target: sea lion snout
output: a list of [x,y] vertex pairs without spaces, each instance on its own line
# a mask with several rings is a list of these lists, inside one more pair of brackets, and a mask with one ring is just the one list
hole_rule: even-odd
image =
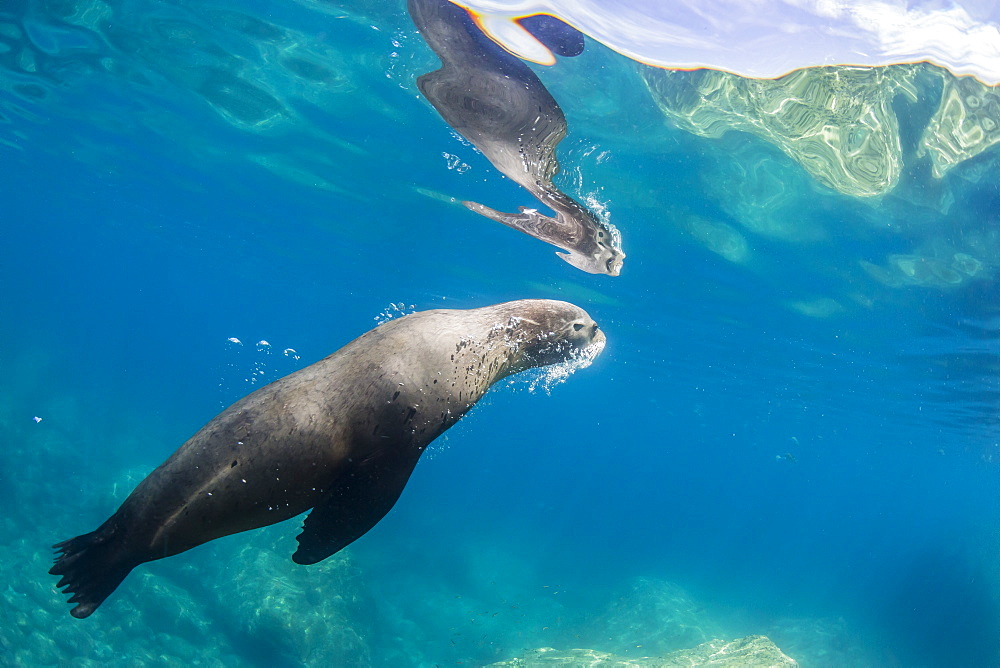
[[602,351],[606,343],[606,336],[603,330],[599,328],[597,324],[594,323],[590,341],[587,347],[594,346],[598,346]]
[[577,347],[581,348],[585,348],[598,343],[602,345],[607,340],[603,332],[595,321],[587,315],[583,318],[574,320],[570,325],[572,332],[567,338],[570,341]]
[[595,358],[602,352],[606,344],[606,335],[596,322],[590,319],[590,324],[585,326],[581,331],[584,335],[578,345],[579,355],[587,357],[592,361]]
[[530,366],[542,366],[561,363],[583,358],[593,360],[603,349],[606,342],[606,336],[594,319],[584,310],[576,306],[565,302],[551,301],[546,304],[546,312],[535,323],[541,331],[526,356]]

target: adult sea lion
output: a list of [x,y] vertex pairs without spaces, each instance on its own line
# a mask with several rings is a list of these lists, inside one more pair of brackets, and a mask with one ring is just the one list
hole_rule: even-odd
[[[522,206],[519,214],[501,212],[476,202],[463,202],[469,209],[563,249],[558,255],[576,268],[592,273],[619,275],[624,256],[616,233],[588,210],[554,186],[552,179],[559,169],[554,147],[567,135],[567,121],[558,104],[528,66],[496,45],[475,26],[466,11],[446,0],[409,0],[409,13],[424,39],[440,58],[443,67],[417,78],[418,88],[450,126],[472,143],[497,169],[523,187],[555,213],[555,218]],[[577,31],[554,19],[543,19],[526,23],[546,44],[562,55],[575,55],[583,50],[583,38]]]
[[238,401],[211,420],[139,484],[116,512],[96,530],[53,546],[60,552],[50,573],[63,576],[56,585],[72,595],[73,617],[87,618],[138,564],[171,556],[219,537],[284,521],[311,508],[292,558],[299,564],[314,564],[332,555],[370,530],[395,504],[425,446],[461,418],[497,380],[526,369],[561,362],[577,356],[593,358],[604,347],[605,335],[583,309],[563,301],[521,300],[470,310],[433,310],[411,314],[375,328],[324,359],[276,381]]

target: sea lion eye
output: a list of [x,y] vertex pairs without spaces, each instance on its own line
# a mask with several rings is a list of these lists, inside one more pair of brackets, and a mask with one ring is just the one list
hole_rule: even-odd
[[581,331],[584,327],[585,326],[581,323],[574,323],[573,325],[574,331]]

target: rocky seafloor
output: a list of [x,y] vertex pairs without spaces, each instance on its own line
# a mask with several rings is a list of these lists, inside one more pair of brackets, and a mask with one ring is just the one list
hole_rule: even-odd
[[[49,575],[53,543],[91,528],[90,524],[116,507],[147,471],[143,468],[123,467],[118,479],[107,485],[107,463],[67,446],[68,433],[47,433],[32,422],[6,420],[0,413],[0,425],[12,439],[0,456],[0,501],[17,511],[0,516],[0,666],[135,666],[139,665],[260,666],[531,665],[732,665],[756,655],[766,665],[829,666],[868,665],[854,631],[842,620],[800,619],[773,620],[766,624],[731,623],[675,583],[652,577],[622,578],[621,583],[584,593],[535,587],[530,557],[521,565],[491,555],[498,547],[487,542],[453,544],[450,551],[469,573],[460,579],[433,563],[423,565],[409,556],[377,565],[380,549],[353,546],[315,566],[301,567],[290,560],[299,526],[293,521],[215,541],[183,555],[137,567],[97,612],[83,621],[70,617],[66,597],[55,588],[57,578]],[[405,554],[422,554],[427,547],[398,545]]]
[[[309,569],[293,565],[286,554],[291,534],[276,527],[225,545],[205,547],[212,558],[169,561],[138,568],[94,616],[84,621],[73,619],[47,571],[49,560],[39,535],[22,536],[4,547],[4,621],[0,626],[0,664],[20,666],[59,665],[91,666],[178,665],[206,666],[345,665],[448,665],[737,666],[800,666],[765,636],[735,638],[675,583],[639,577],[598,611],[564,611],[568,621],[560,630],[547,631],[534,622],[529,605],[522,615],[499,622],[484,613],[464,630],[445,637],[436,621],[419,618],[405,602],[378,600],[369,587],[363,571],[347,551]],[[851,654],[844,651],[847,629],[822,643],[821,621],[800,624],[801,639],[788,645],[802,648],[801,666],[849,665]],[[449,590],[431,603],[442,605],[442,617],[456,616],[448,607],[478,605]],[[546,643],[557,648],[524,649]]]
[[767,637],[758,635],[727,641],[716,639],[689,649],[680,650],[656,657],[623,658],[610,653],[587,649],[577,649],[561,651],[550,648],[542,648],[527,652],[523,655],[510,660],[495,663],[490,666],[517,666],[521,667],[558,665],[609,668],[632,666],[652,668],[659,667],[727,666],[734,667],[752,666],[762,668],[794,667],[799,665],[796,661],[787,656]]

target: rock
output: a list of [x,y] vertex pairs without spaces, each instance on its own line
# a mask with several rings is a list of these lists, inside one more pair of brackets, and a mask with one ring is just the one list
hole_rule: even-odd
[[[242,632],[261,639],[261,650],[273,652],[266,660],[287,661],[296,665],[371,665],[371,651],[367,640],[372,631],[361,621],[370,617],[372,611],[357,568],[353,563],[349,552],[343,552],[307,568],[292,563],[288,556],[292,551],[294,537],[284,527],[258,531],[232,560],[229,573],[237,577],[223,579],[216,590],[221,602],[229,601],[229,611],[239,620]],[[239,577],[242,572],[250,577]]]
[[629,589],[611,603],[604,614],[597,616],[581,637],[591,639],[588,643],[627,656],[638,654],[661,654],[693,646],[724,635],[723,630],[711,620],[706,610],[683,589],[674,583],[641,577],[634,580]]
[[738,667],[753,666],[759,668],[765,668],[785,666],[798,666],[797,662],[783,653],[770,639],[762,635],[753,635],[731,641],[713,640],[688,650],[680,650],[663,657],[663,662],[649,665],[666,666],[729,666]]
[[815,668],[838,668],[842,666],[864,666],[881,665],[886,662],[871,654],[872,650],[878,651],[879,647],[865,647],[863,631],[850,626],[844,618],[781,618],[768,625],[767,630],[768,636],[776,639],[786,651],[790,652],[805,664]]
[[798,666],[797,662],[786,655],[765,636],[756,635],[729,641],[715,639],[692,648],[676,651],[660,657],[626,658],[591,649],[556,650],[552,648],[541,648],[527,651],[524,655],[505,661],[495,663],[490,666],[513,666],[524,667],[557,665],[576,666],[587,666],[591,668],[612,668],[628,666],[666,668],[670,667],[719,666],[769,668],[773,667]]

